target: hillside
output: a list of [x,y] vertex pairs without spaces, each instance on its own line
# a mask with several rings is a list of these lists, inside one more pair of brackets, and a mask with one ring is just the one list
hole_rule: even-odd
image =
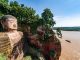
[[80,26],[76,27],[55,27],[52,29],[57,30],[55,29],[59,28],[64,31],[80,31]]

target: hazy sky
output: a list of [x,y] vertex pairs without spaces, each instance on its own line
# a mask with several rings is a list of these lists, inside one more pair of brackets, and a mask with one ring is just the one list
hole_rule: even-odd
[[[36,10],[36,14],[37,13],[40,15],[43,11],[46,7],[47,8],[51,9],[51,10],[54,15],[54,20],[56,21],[56,25],[54,26],[61,26],[59,27],[64,26],[80,26],[80,0],[16,0],[17,1],[21,4],[21,3],[25,4],[25,6],[31,7],[35,9]],[[10,1],[14,1],[14,0],[10,0]]]

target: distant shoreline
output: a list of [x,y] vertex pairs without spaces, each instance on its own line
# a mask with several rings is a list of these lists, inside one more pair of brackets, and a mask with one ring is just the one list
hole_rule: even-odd
[[80,30],[60,30],[63,31],[80,31]]
[[59,28],[63,31],[80,31],[80,27],[55,27],[52,29],[57,30],[55,29]]

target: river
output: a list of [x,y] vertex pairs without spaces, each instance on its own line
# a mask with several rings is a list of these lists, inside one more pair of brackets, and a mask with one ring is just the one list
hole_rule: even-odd
[[[60,60],[80,60],[80,31],[62,31],[63,38],[61,40],[60,38],[61,44],[61,49],[62,47],[61,54]],[[68,40],[72,42],[70,43],[64,40]]]

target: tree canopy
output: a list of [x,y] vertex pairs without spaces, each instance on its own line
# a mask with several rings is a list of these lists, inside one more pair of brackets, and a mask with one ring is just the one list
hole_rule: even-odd
[[54,26],[55,22],[53,18],[54,17],[52,11],[51,13],[50,9],[47,8],[43,10],[45,11],[42,13],[42,18],[44,22],[44,25],[49,25],[51,26],[49,27]]

